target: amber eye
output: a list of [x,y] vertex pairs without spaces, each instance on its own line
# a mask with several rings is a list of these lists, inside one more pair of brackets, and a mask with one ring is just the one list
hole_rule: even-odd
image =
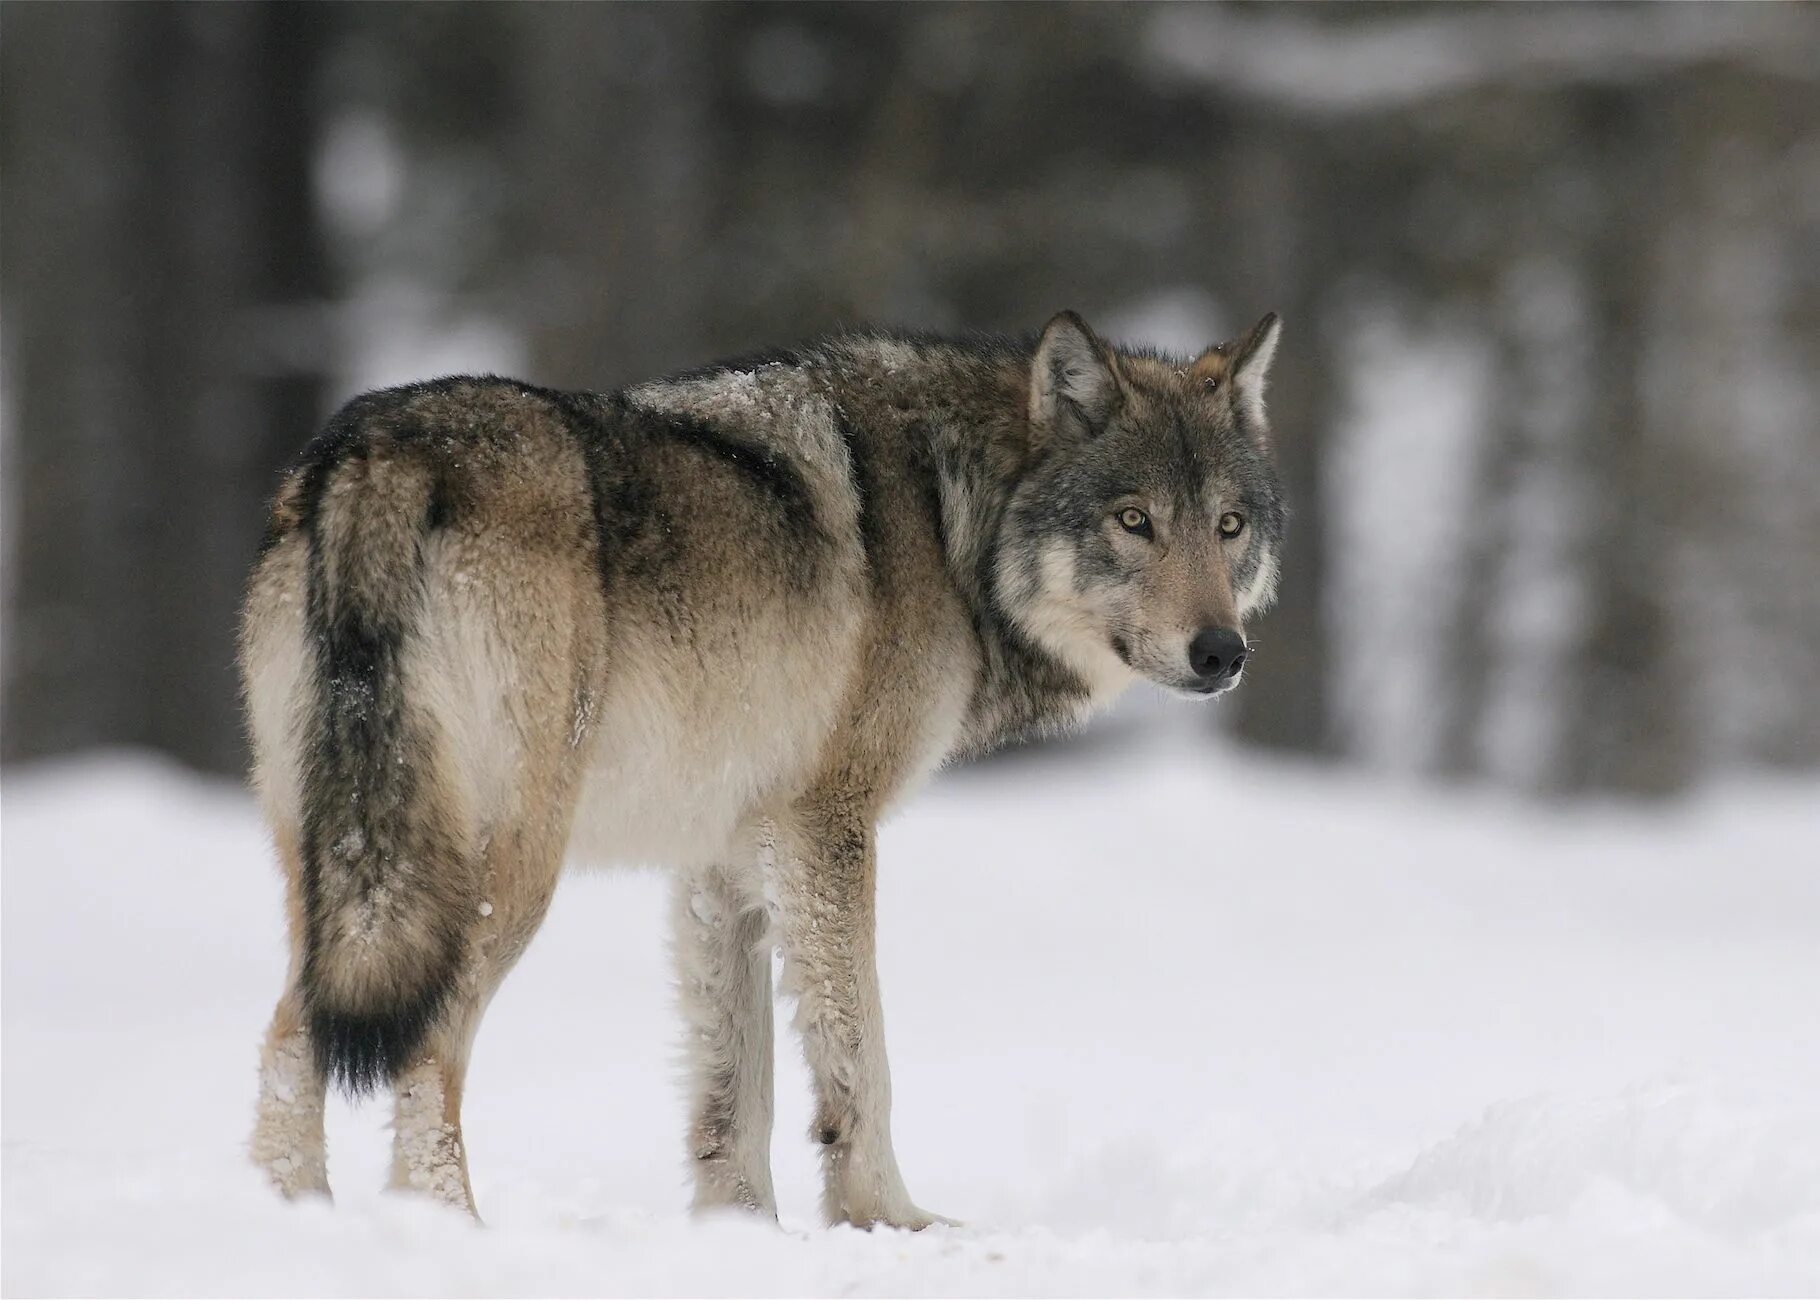
[[1243,531],[1245,524],[1243,517],[1233,512],[1227,512],[1221,516],[1218,522],[1218,528],[1221,535],[1226,538],[1232,538],[1237,536]]
[[1119,522],[1128,532],[1145,537],[1151,536],[1153,531],[1150,519],[1143,510],[1133,507],[1126,507],[1119,512],[1117,516]]

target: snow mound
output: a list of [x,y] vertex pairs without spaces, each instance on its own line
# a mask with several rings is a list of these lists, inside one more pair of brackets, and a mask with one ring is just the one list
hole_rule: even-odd
[[1658,1083],[1576,1102],[1544,1097],[1500,1103],[1453,1136],[1424,1150],[1409,1170],[1374,1188],[1360,1208],[1415,1205],[1462,1213],[1490,1223],[1516,1222],[1537,1216],[1628,1204],[1640,1219],[1665,1216],[1713,1233],[1773,1232],[1820,1219],[1820,1132],[1811,1098],[1745,1099],[1710,1086]]

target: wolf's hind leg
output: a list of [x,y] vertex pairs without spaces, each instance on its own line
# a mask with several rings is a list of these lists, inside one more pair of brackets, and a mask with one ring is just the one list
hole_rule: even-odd
[[488,1004],[545,919],[560,873],[566,828],[573,803],[573,781],[565,776],[559,782],[550,815],[490,836],[484,852],[481,895],[470,923],[470,954],[450,1004],[415,1060],[394,1079],[393,1156],[389,1186],[416,1192],[479,1217],[469,1175],[461,1109],[472,1046]]
[[317,1070],[295,991],[287,990],[277,1007],[261,1051],[260,1088],[250,1155],[286,1197],[329,1194],[324,1131],[325,1080]]
[[677,876],[673,904],[674,953],[688,1037],[686,1045],[691,1088],[689,1146],[695,1184],[694,1209],[740,1206],[775,1219],[777,1215],[769,1157],[774,1109],[774,1045],[770,929],[762,899],[721,866]]
[[466,1061],[430,1054],[406,1069],[395,1082],[393,1161],[390,1185],[394,1190],[416,1191],[444,1204],[477,1215],[468,1172],[460,1109],[466,1070]]
[[306,1026],[297,976],[301,965],[304,928],[302,909],[302,866],[297,831],[280,819],[273,824],[274,838],[285,879],[286,916],[291,955],[286,991],[279,999],[261,1049],[258,1102],[249,1155],[286,1197],[329,1194],[324,1127],[326,1080],[317,1067],[313,1044]]
[[[591,702],[599,688],[600,631],[606,624],[593,555],[575,555],[567,525],[585,500],[585,477],[575,449],[558,444],[546,469],[556,484],[526,481],[523,467],[502,477],[527,495],[480,527],[465,524],[460,513],[427,543],[420,636],[403,654],[403,679],[416,683],[426,727],[442,743],[437,777],[473,857],[472,889],[463,894],[458,921],[464,954],[431,1033],[394,1076],[393,1188],[414,1190],[477,1215],[460,1113],[470,1055],[486,1007],[541,925],[556,889],[581,781],[591,750]],[[462,508],[480,513],[487,506],[456,492]]]

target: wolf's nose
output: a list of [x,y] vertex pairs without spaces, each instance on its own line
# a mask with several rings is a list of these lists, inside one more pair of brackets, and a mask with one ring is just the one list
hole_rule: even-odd
[[1202,629],[1192,640],[1189,650],[1191,668],[1202,679],[1209,682],[1218,682],[1234,676],[1240,671],[1246,659],[1247,647],[1243,636],[1235,629],[1223,627],[1208,627]]

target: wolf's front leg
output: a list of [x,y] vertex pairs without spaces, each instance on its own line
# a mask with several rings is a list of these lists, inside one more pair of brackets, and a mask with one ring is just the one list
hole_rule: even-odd
[[686,1045],[691,1082],[689,1147],[695,1182],[694,1209],[739,1206],[775,1218],[776,1208],[769,1158],[774,1102],[774,1051],[770,931],[762,897],[745,888],[722,867],[679,875],[673,904],[675,960],[689,1039]]
[[905,1189],[892,1146],[890,1131],[890,1084],[875,956],[875,852],[873,827],[835,804],[800,804],[790,826],[780,826],[774,865],[784,961],[784,985],[797,999],[796,1021],[815,1083],[817,1107],[810,1136],[823,1148],[824,1212],[830,1223],[881,1224],[913,1229],[950,1221],[915,1207]]

